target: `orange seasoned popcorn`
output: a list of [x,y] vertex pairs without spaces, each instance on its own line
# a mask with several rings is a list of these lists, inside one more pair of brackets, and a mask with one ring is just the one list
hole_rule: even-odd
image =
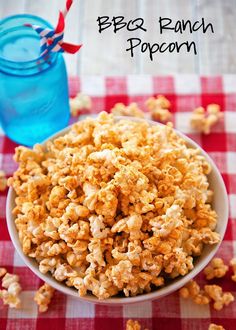
[[219,310],[221,310],[224,306],[228,306],[230,303],[234,301],[234,296],[229,292],[223,292],[221,287],[217,285],[206,285],[204,286],[204,290],[201,290],[199,285],[198,285],[196,281],[192,280],[189,282],[183,287],[179,290],[179,293],[182,298],[192,298],[193,301],[197,304],[209,304],[210,301],[213,301],[213,305],[214,309]]
[[234,296],[229,292],[223,292],[221,287],[217,285],[206,285],[205,284],[204,289],[207,294],[214,302],[213,306],[215,310],[220,310],[225,306],[229,305],[230,303],[234,301]]
[[55,289],[54,289],[47,284],[45,282],[36,292],[34,297],[34,301],[38,304],[40,313],[46,312],[48,310],[48,306],[50,303],[54,293]]
[[141,326],[139,322],[140,321],[129,319],[126,324],[126,330],[141,330]]
[[[139,321],[130,319],[126,322],[126,330],[141,330],[141,326]],[[146,327],[144,330],[148,330]]]
[[80,93],[78,93],[75,97],[70,99],[70,107],[71,115],[74,117],[78,116],[80,114],[81,110],[87,109],[87,110],[91,109],[92,105],[91,98],[87,95]]
[[207,280],[210,280],[214,278],[220,278],[224,276],[228,270],[229,267],[223,263],[225,262],[220,258],[213,258],[209,265],[204,269],[204,273],[205,275]]
[[17,309],[21,307],[21,301],[19,295],[21,291],[21,287],[19,281],[19,276],[15,275],[5,272],[5,269],[2,268],[2,272],[0,273],[4,274],[5,273],[4,277],[2,279],[2,287],[6,289],[0,290],[0,297],[5,305],[9,305],[10,308],[17,308]]
[[[215,232],[217,216],[210,203],[210,198],[213,193],[210,189],[207,176],[211,171],[211,167],[197,149],[189,148],[184,140],[169,126],[151,126],[147,121],[116,120],[113,115],[103,112],[95,119],[89,118],[73,125],[68,133],[49,142],[44,147],[36,145],[32,150],[21,146],[16,149],[15,159],[20,166],[9,181],[16,193],[15,207],[13,212],[23,252],[38,261],[40,273],[50,273],[58,281],[78,290],[79,295],[84,296],[89,291],[100,299],[106,299],[119,293],[129,296],[133,296],[147,292],[164,285],[166,280],[187,274],[194,267],[193,257],[201,255],[204,246],[218,243],[220,239],[219,234]],[[199,292],[194,298],[200,303],[206,303],[206,296]],[[163,99],[157,102],[168,102]]]
[[140,109],[136,103],[132,103],[127,106],[126,106],[122,103],[116,103],[114,107],[111,109],[111,113],[115,116],[128,116],[135,117],[144,118],[144,112]]
[[182,298],[190,298],[197,304],[202,305],[209,304],[210,300],[210,298],[206,295],[204,291],[200,289],[200,287],[197,283],[196,281],[192,280],[189,282],[183,287],[179,290],[179,293]]
[[169,110],[171,105],[170,101],[162,95],[158,95],[156,98],[154,97],[149,98],[146,102],[146,105],[148,109],[151,113],[151,116],[153,120],[159,121],[163,123],[165,123],[171,120],[172,116],[172,115]]
[[7,187],[7,181],[5,172],[2,170],[0,170],[0,191],[4,191]]
[[223,326],[214,324],[215,323],[211,323],[209,326],[208,330],[225,330],[225,328]]
[[234,259],[231,259],[230,264],[232,266],[233,270],[233,275],[231,277],[232,280],[236,282],[236,258],[232,258]]
[[3,277],[7,272],[6,268],[0,268],[0,277]]
[[192,114],[191,121],[190,121],[192,128],[196,130],[205,134],[209,134],[212,126],[216,124],[223,116],[223,114],[220,110],[220,106],[216,104],[209,104],[206,109],[206,111],[203,107],[199,107],[194,110]]

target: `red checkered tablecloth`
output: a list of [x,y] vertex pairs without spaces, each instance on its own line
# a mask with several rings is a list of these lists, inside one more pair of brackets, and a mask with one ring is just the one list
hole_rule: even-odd
[[[93,111],[97,113],[103,110],[108,110],[117,102],[129,103],[136,102],[143,108],[147,97],[158,94],[165,94],[171,102],[175,127],[192,138],[204,148],[214,160],[222,174],[227,188],[230,206],[230,214],[229,223],[225,237],[218,253],[227,263],[236,253],[236,76],[199,77],[195,75],[177,76],[140,76],[114,77],[90,76],[70,79],[70,92],[72,96],[79,90],[91,96],[93,101]],[[133,305],[113,307],[103,306],[86,303],[58,292],[56,292],[48,312],[39,315],[36,305],[33,301],[34,292],[40,286],[41,282],[23,263],[14,249],[7,230],[5,215],[6,193],[0,193],[0,266],[4,266],[11,272],[20,275],[23,291],[21,295],[23,303],[22,310],[9,309],[0,302],[0,330],[19,330],[63,329],[70,330],[74,329],[87,330],[97,329],[106,330],[118,330],[125,329],[126,320],[130,318],[138,319],[141,323],[143,328],[167,330],[207,330],[211,322],[222,325],[228,330],[236,330],[236,301],[217,313],[211,306],[199,306],[189,301],[180,299],[178,293],[174,293],[159,300]],[[224,119],[215,127],[210,135],[206,136],[194,133],[189,126],[189,119],[191,110],[200,105],[205,106],[210,103],[218,103],[224,112]],[[0,131],[0,167],[10,176],[16,167],[12,159],[16,144],[11,141]],[[236,283],[231,281],[229,272],[225,278],[215,281],[215,283],[222,285],[223,289],[231,291],[236,296]],[[201,273],[197,278],[201,285],[206,281]]]

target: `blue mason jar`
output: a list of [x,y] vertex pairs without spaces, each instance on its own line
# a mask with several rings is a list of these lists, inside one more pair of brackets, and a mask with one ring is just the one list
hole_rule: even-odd
[[8,17],[0,21],[0,118],[2,127],[8,137],[18,143],[30,146],[41,142],[54,133],[63,128],[68,124],[70,113],[69,108],[68,83],[66,69],[63,57],[61,53],[50,53],[42,58],[40,55],[40,39],[36,32],[31,28],[23,25],[27,23],[38,25],[42,27],[53,28],[50,24],[44,20],[36,16],[22,14],[14,16]]

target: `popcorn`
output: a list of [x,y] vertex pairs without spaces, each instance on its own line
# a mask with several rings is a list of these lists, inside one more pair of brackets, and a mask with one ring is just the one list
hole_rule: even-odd
[[190,123],[192,128],[200,132],[203,132],[201,131],[205,130],[205,125],[206,121],[205,114],[205,109],[203,107],[199,107],[195,109],[194,110],[191,117]]
[[66,264],[62,264],[57,266],[55,271],[54,271],[53,275],[56,279],[57,281],[61,282],[67,279],[68,278],[73,277],[77,275],[77,272],[70,267],[70,266]]
[[180,275],[184,276],[185,275],[192,269],[193,269],[193,259],[190,255],[189,257],[186,252],[184,252],[182,248],[175,248],[174,247],[173,252],[169,253],[164,256],[163,267],[164,268],[166,273],[170,273],[170,275],[172,278],[176,277]]
[[0,277],[3,277],[7,272],[6,268],[0,268]]
[[134,320],[129,319],[126,324],[126,330],[141,330],[141,326],[139,322],[140,321]]
[[108,270],[110,271],[106,271],[106,274],[111,280],[118,288],[118,289],[122,289],[125,285],[127,283],[131,282],[134,278],[134,276],[132,274],[132,267],[133,267],[132,263],[128,260],[121,260],[118,264],[111,267],[112,268]]
[[70,102],[70,107],[71,115],[74,117],[78,116],[80,114],[81,110],[88,109],[86,110],[90,110],[92,106],[92,102],[90,97],[87,95],[80,93],[78,93],[75,98],[71,98],[69,104]]
[[179,293],[182,298],[192,298],[195,303],[198,304],[208,304],[212,299],[214,303],[213,305],[214,309],[219,310],[220,310],[225,306],[229,305],[230,303],[234,301],[234,296],[229,292],[223,292],[221,287],[217,285],[206,285],[204,286],[204,290],[201,290],[198,284],[193,280],[189,282],[183,287],[179,290]]
[[104,268],[105,264],[101,243],[102,242],[98,239],[95,239],[95,238],[91,240],[88,246],[88,248],[90,252],[87,256],[86,259],[91,265],[92,268],[96,268],[98,266],[96,265],[103,266]]
[[208,295],[214,302],[213,306],[215,310],[220,310],[225,306],[229,305],[230,303],[234,301],[234,296],[229,292],[223,292],[221,287],[217,285],[205,285],[204,288],[205,291]]
[[230,264],[231,265],[233,269],[233,273],[234,273],[231,277],[232,280],[236,282],[236,258],[232,258],[234,259],[231,259]]
[[140,231],[142,224],[142,217],[139,215],[130,215],[132,216],[128,217],[126,222],[127,224],[127,228],[130,234],[130,240],[136,240],[141,238],[141,231]]
[[169,235],[174,228],[180,227],[183,223],[181,220],[181,208],[177,205],[172,205],[171,207],[166,210],[166,214],[159,217],[155,218],[150,221],[150,224],[153,225],[152,229],[155,235],[162,237],[165,237]]
[[127,106],[126,106],[122,103],[116,103],[114,107],[111,109],[111,113],[115,116],[128,116],[135,117],[144,118],[144,112],[140,109],[136,103],[132,103]]
[[47,206],[48,208],[53,207],[59,207],[60,202],[65,198],[67,191],[64,187],[56,186],[51,190],[51,192],[49,196],[49,201]]
[[97,202],[97,194],[99,190],[98,186],[93,185],[87,182],[86,181],[83,185],[83,190],[85,194],[84,205],[91,211],[93,211]]
[[[130,319],[126,322],[126,330],[141,330],[141,326],[139,321]],[[148,330],[146,327],[144,330]]]
[[111,252],[112,252],[112,256],[114,259],[121,260],[129,260],[135,266],[139,266],[140,264],[140,253],[142,252],[142,248],[134,243],[133,242],[129,242],[131,243],[128,243],[128,252],[124,253],[121,252],[120,253],[118,248],[113,249]]
[[140,256],[141,260],[141,263],[143,270],[148,271],[151,275],[156,276],[158,276],[160,273],[162,269],[163,265],[163,256],[159,255],[160,256],[155,256],[153,257],[152,253],[148,250],[143,250]]
[[214,278],[220,278],[224,276],[228,270],[229,267],[225,265],[223,260],[220,258],[213,258],[209,265],[204,269],[204,273],[206,277],[207,280],[210,280]]
[[167,98],[166,98],[162,95],[158,95],[156,98],[154,97],[149,98],[146,102],[146,105],[148,109],[151,113],[152,119],[158,121],[165,123],[171,120],[172,116],[169,110],[171,104]]
[[85,284],[83,279],[81,277],[77,276],[78,277],[73,277],[68,279],[66,283],[69,286],[73,286],[77,289],[79,294],[81,297],[85,296],[87,292],[87,288]]
[[[184,140],[176,134],[170,126],[152,126],[147,122],[141,120],[136,122],[127,118],[120,120],[115,119],[113,115],[103,112],[95,119],[90,118],[73,125],[68,133],[49,142],[43,147],[36,145],[32,150],[25,147],[16,148],[15,160],[19,163],[19,168],[8,181],[16,193],[15,207],[13,213],[21,244],[25,254],[36,260],[42,273],[49,273],[58,281],[77,290],[80,296],[86,295],[88,291],[100,299],[106,299],[117,294],[132,296],[142,294],[165,284],[166,280],[185,275],[193,268],[193,257],[200,256],[205,245],[217,244],[220,240],[219,234],[215,232],[217,216],[210,203],[213,192],[209,189],[207,176],[211,171],[211,167],[197,149],[189,148]],[[198,303],[204,304],[209,300],[208,296],[199,289],[193,299]],[[154,101],[159,106],[169,108],[169,100],[159,98]]]
[[95,279],[94,274],[94,272],[90,272],[89,274],[84,277],[84,282],[88,290],[90,290],[95,296],[99,296],[101,300],[102,299],[107,299],[110,295],[114,295],[118,292],[117,288],[114,287],[112,283],[107,277],[105,274],[100,274],[99,276],[99,280]]
[[[21,287],[19,283],[19,277],[20,276],[7,273],[6,272],[4,276],[2,279],[2,287],[8,290],[0,290],[0,298],[3,299],[3,303],[7,305],[11,308],[17,308],[17,309],[21,307],[21,301],[19,295],[21,291]],[[1,272],[3,273],[2,274],[6,271],[5,270]]]
[[17,275],[12,274],[8,273],[6,273],[4,277],[2,279],[2,286],[5,288],[9,288],[10,286],[11,285],[17,282],[19,282],[19,276]]
[[190,123],[192,128],[204,134],[209,134],[211,130],[211,127],[215,125],[223,116],[223,114],[220,110],[220,106],[216,104],[209,104],[206,109],[206,110],[202,107],[198,107],[193,111]]
[[208,330],[225,330],[225,328],[223,326],[214,324],[215,323],[211,323],[209,326]]
[[0,191],[4,191],[7,187],[7,181],[5,172],[2,170],[0,170]]
[[[60,263],[59,258],[59,257],[52,257],[50,258],[45,258],[39,261],[39,271],[44,274],[46,274],[49,270],[52,274],[55,270],[57,265]],[[33,258],[33,255],[32,256]]]
[[91,232],[94,238],[98,238],[103,239],[101,238],[106,238],[110,230],[107,228],[105,228],[104,220],[102,215],[96,216],[97,215],[93,215],[89,217]]
[[66,258],[69,265],[75,267],[81,267],[81,266],[86,264],[87,248],[86,251],[81,251],[77,253],[70,251],[67,253]]
[[49,305],[54,294],[55,289],[48,285],[49,284],[44,283],[36,292],[34,297],[34,301],[38,304],[40,313],[46,312],[48,309],[48,305]]
[[185,298],[190,298],[197,304],[203,305],[208,304],[209,304],[210,300],[209,298],[203,290],[202,291],[196,281],[192,280],[179,290],[179,293],[182,298],[187,299]]
[[111,184],[107,184],[104,188],[102,187],[98,193],[97,196],[97,205],[95,206],[95,210],[97,214],[102,215],[106,217],[114,217],[116,213],[118,202],[117,194],[115,185]]

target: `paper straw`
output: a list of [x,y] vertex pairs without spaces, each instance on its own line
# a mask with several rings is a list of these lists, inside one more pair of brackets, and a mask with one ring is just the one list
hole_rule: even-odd
[[67,14],[70,9],[71,5],[73,4],[73,0],[67,0],[66,5],[66,7],[63,12],[64,18],[65,18]]
[[77,52],[81,47],[83,45],[76,45],[64,42],[63,40],[64,36],[65,22],[65,18],[67,15],[73,3],[73,0],[67,0],[66,3],[66,7],[63,12],[60,12],[59,15],[57,26],[55,29],[43,28],[37,25],[27,24],[24,25],[32,28],[39,34],[40,38],[41,56],[43,56],[48,53],[51,52],[65,52],[73,54]]

